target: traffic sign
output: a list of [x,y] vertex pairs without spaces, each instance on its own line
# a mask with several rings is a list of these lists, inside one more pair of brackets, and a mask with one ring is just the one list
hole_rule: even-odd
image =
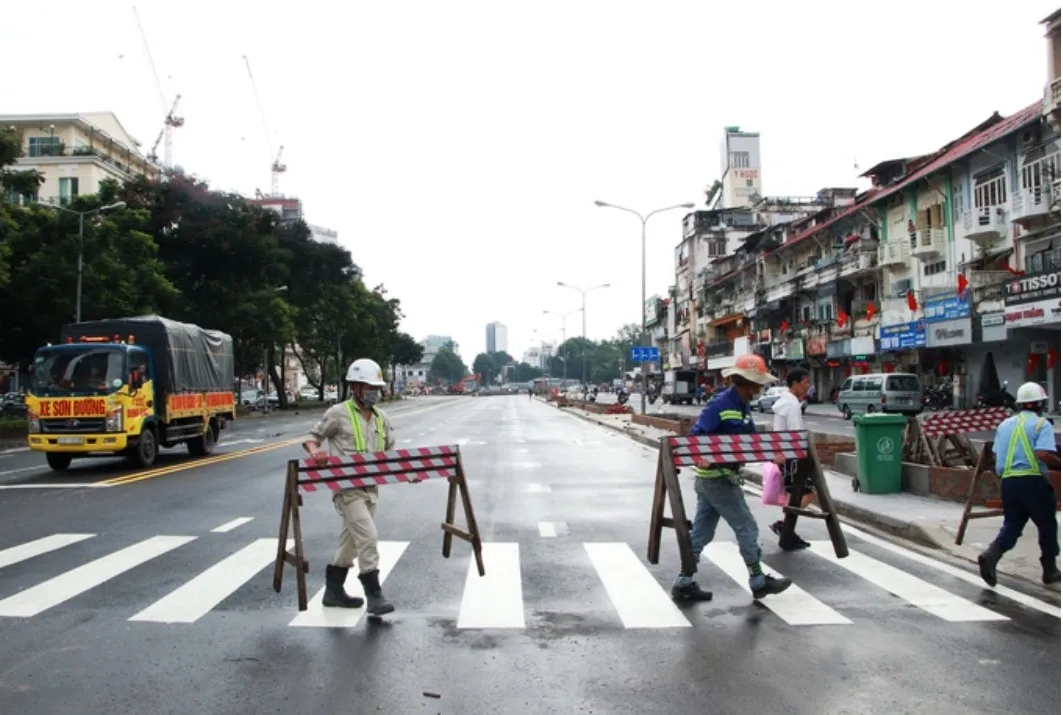
[[659,348],[655,347],[641,346],[633,346],[630,353],[632,362],[638,363],[649,362],[656,362],[660,360],[660,353]]

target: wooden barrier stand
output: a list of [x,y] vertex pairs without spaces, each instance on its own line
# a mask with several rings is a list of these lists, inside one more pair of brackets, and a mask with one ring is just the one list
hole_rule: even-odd
[[[432,478],[446,478],[449,483],[445,519],[441,526],[444,533],[442,551],[443,558],[450,558],[453,536],[471,543],[480,577],[485,575],[481,539],[468,490],[459,446],[436,446],[420,448],[346,455],[342,457],[329,457],[325,467],[308,459],[288,461],[273,581],[274,590],[280,593],[285,562],[295,568],[299,611],[307,611],[308,603],[306,580],[309,564],[304,555],[300,515],[303,493],[325,491],[331,494],[342,489],[404,483],[417,483]],[[461,500],[468,531],[463,530],[454,524],[458,496]],[[294,541],[294,553],[285,548],[290,530]]]
[[[996,431],[1001,423],[1011,415],[1010,410],[1001,407],[934,413],[922,425],[922,432],[928,437],[933,437]],[[978,488],[984,477],[999,478],[995,471],[995,460],[992,438],[984,444],[975,466],[957,533],[955,543],[961,545],[965,537],[966,529],[971,519],[1003,516],[1002,502],[998,499],[984,499],[984,509],[974,511],[975,503],[978,499]],[[1057,511],[1061,508],[1057,500]]]
[[[704,462],[713,465],[774,461],[779,457],[798,461],[789,504],[783,508],[785,514],[783,535],[793,534],[799,516],[824,520],[836,554],[841,559],[849,555],[844,536],[815,448],[806,431],[782,431],[737,435],[709,435],[662,438],[652,508],[647,559],[652,564],[658,564],[663,527],[672,528],[676,533],[683,573],[694,573],[696,567],[690,535],[692,524],[686,517],[681,489],[678,481],[677,468]],[[810,479],[815,487],[820,511],[800,507],[806,481]],[[669,502],[671,517],[664,516],[665,500]]]

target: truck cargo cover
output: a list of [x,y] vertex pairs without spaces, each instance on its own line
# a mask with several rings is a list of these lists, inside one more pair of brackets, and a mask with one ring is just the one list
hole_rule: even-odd
[[[234,389],[235,373],[232,338],[224,332],[204,329],[192,324],[178,322],[156,315],[94,321],[65,325],[61,332],[61,341],[71,338],[76,342],[81,336],[112,338],[115,334],[123,341],[132,336],[135,343],[151,351],[154,363],[155,388],[160,395],[187,392],[230,392]],[[160,407],[165,404],[164,399],[156,399]]]

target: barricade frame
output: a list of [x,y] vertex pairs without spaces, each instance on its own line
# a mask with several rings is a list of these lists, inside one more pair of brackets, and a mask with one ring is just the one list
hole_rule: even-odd
[[[672,528],[676,534],[683,573],[694,573],[696,568],[691,539],[692,522],[687,519],[677,467],[694,465],[703,460],[711,464],[730,464],[754,462],[770,462],[780,457],[798,460],[789,502],[783,509],[785,515],[782,537],[792,536],[799,516],[824,520],[837,558],[845,558],[849,553],[842,528],[810,432],[803,430],[728,435],[671,436],[661,438],[651,513],[647,558],[651,564],[658,565],[663,528]],[[805,485],[810,479],[815,487],[820,508],[816,511],[801,506]],[[671,516],[665,516],[664,509],[667,500]]]
[[[272,586],[277,593],[281,592],[285,563],[295,569],[298,610],[305,611],[308,607],[306,575],[309,571],[309,562],[305,557],[300,510],[303,505],[303,492],[317,492],[319,484],[332,494],[344,489],[402,483],[418,483],[434,478],[445,478],[449,484],[444,520],[440,525],[443,532],[442,556],[450,559],[454,536],[470,543],[479,576],[486,576],[482,553],[482,540],[468,488],[460,447],[456,445],[437,446],[344,455],[340,457],[329,457],[323,465],[306,458],[289,460],[286,469],[282,509]],[[460,528],[455,522],[457,507],[460,498],[467,529]],[[292,552],[286,547],[290,533],[294,543]]]

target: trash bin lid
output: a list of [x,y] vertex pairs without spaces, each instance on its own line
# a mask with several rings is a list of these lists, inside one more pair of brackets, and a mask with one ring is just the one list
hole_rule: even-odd
[[907,424],[908,419],[905,415],[874,413],[869,414],[857,414],[853,415],[853,422],[857,425],[880,426],[899,426]]

